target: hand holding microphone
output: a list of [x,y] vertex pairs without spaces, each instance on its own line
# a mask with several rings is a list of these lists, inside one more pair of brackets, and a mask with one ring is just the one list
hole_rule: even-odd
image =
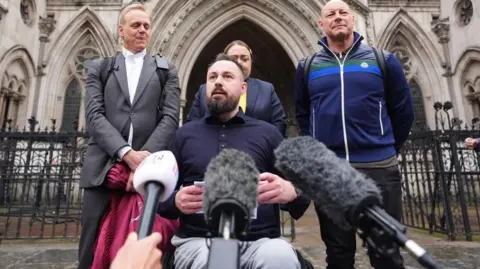
[[172,194],[176,186],[178,179],[178,168],[176,160],[172,152],[170,151],[160,151],[152,154],[145,158],[135,172],[133,178],[133,184],[136,191],[144,197],[144,201],[142,213],[138,229],[138,236],[140,239],[144,238],[150,234],[154,220],[157,211],[158,203],[166,201]]
[[161,262],[162,252],[156,247],[162,239],[161,235],[158,233],[154,233],[144,239],[138,240],[136,233],[130,233],[123,246],[119,250],[115,258],[112,262],[110,269],[162,269]]

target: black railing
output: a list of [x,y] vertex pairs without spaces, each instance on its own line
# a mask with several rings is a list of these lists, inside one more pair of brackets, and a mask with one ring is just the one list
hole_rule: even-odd
[[466,149],[463,141],[468,137],[480,137],[480,130],[477,125],[479,121],[476,117],[469,126],[465,125],[457,118],[451,118],[449,111],[453,108],[450,102],[435,103],[435,130],[429,130],[425,129],[413,132],[402,149],[399,158],[401,171],[403,179],[403,203],[404,215],[403,222],[408,226],[446,234],[451,241],[460,236],[471,242],[473,235],[480,234],[480,172],[479,155],[474,151]]
[[[40,129],[37,121],[33,117],[29,122],[29,129],[13,130],[8,122],[0,132],[0,239],[43,238],[78,238],[80,233],[80,218],[82,199],[82,191],[78,185],[82,165],[87,145],[88,133],[83,131],[59,132],[54,119],[48,128]],[[468,127],[459,120],[450,116],[451,103],[435,103],[435,130],[430,130],[422,126],[416,126],[398,156],[403,182],[403,222],[408,226],[446,234],[451,241],[461,237],[471,241],[473,235],[480,234],[480,162],[478,153],[465,148],[464,141],[466,137],[480,137],[479,119],[474,119]],[[284,225],[291,229],[289,237],[295,238],[295,223],[285,215],[282,221],[282,230],[286,235]]]
[[31,117],[28,129],[18,130],[12,129],[9,121],[0,132],[0,239],[79,237],[80,228],[79,221],[81,209],[82,190],[78,186],[78,182],[88,138],[87,133],[82,131],[62,132],[57,131],[54,120],[49,128],[39,129],[36,119]]

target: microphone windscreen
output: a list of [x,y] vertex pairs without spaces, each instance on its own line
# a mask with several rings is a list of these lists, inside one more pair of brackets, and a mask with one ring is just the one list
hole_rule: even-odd
[[291,181],[293,185],[299,189],[319,206],[319,209],[332,219],[338,226],[346,230],[351,229],[355,222],[358,215],[366,206],[374,204],[381,204],[382,199],[380,191],[373,180],[356,170],[345,160],[337,157],[334,152],[328,149],[324,144],[309,136],[301,136],[284,140],[277,148],[274,152],[276,160],[275,167],[282,172],[286,180]]
[[207,167],[204,178],[203,206],[205,213],[205,218],[208,219],[213,205],[217,204],[223,199],[232,199],[236,201],[251,214],[257,205],[258,186],[259,178],[259,172],[253,159],[247,153],[234,149],[224,149],[216,156],[211,160]]
[[159,196],[159,201],[162,202],[166,201],[173,193],[178,181],[178,167],[176,159],[172,152],[167,150],[156,152],[151,154],[142,161],[135,171],[133,181],[133,186],[138,193],[145,197],[146,194],[145,189],[145,183],[152,181],[158,182],[159,184],[163,185],[164,191]]

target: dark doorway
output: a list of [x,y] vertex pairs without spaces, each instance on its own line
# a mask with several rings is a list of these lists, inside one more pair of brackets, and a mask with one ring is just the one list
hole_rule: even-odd
[[198,90],[201,84],[205,83],[207,68],[209,64],[215,57],[218,53],[222,52],[226,45],[232,41],[238,39],[247,43],[253,51],[253,63],[251,77],[257,78],[272,83],[274,86],[289,120],[287,131],[287,135],[292,136],[295,132],[295,114],[293,88],[293,82],[296,65],[291,60],[280,44],[267,32],[253,22],[246,20],[241,20],[223,29],[215,38],[210,41],[200,54],[193,68],[189,79],[187,91],[187,101],[183,117],[185,119],[190,109],[195,94]]

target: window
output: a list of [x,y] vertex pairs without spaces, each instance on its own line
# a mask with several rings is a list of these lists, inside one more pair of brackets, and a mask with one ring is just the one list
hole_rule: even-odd
[[79,117],[82,95],[82,90],[78,82],[73,78],[69,84],[68,84],[65,95],[64,100],[63,114],[61,127],[61,131],[76,131],[77,126]]
[[411,92],[413,108],[414,112],[414,123],[412,127],[412,131],[414,131],[425,130],[427,127],[427,123],[425,111],[424,100],[421,88],[415,80],[411,80],[409,84]]

